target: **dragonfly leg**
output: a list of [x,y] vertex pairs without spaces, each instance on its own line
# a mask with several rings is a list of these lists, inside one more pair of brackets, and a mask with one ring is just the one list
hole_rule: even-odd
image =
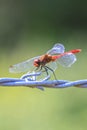
[[50,70],[53,74],[56,81],[57,79],[55,74],[53,70],[54,69],[49,68],[51,67],[45,66],[44,68],[47,74],[48,75],[49,75],[48,70]]
[[43,66],[40,66],[36,68],[35,71],[39,71],[37,72],[42,71]]
[[48,70],[49,69],[45,66],[43,67],[45,72],[46,72],[47,76],[49,75]]
[[[50,76],[48,72],[48,68],[51,72],[52,71],[53,74],[55,75],[53,70],[50,68],[46,66],[39,66],[39,67],[35,69],[35,71],[39,71],[44,72],[48,75],[47,76],[45,79],[42,80],[47,80],[51,77]],[[56,80],[56,76],[54,76],[55,78]],[[44,69],[44,70],[43,71],[43,69]]]

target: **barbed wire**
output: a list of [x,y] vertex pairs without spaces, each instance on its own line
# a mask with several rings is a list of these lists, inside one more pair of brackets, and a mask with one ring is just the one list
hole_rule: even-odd
[[28,73],[19,78],[7,78],[9,77],[0,78],[0,86],[15,87],[21,87],[25,86],[23,87],[37,88],[43,90],[45,89],[43,88],[62,88],[73,87],[71,86],[75,87],[82,88],[87,88],[87,79],[73,81],[65,80],[50,80],[50,75],[49,75],[45,78],[42,80],[37,80],[36,78],[40,75],[42,74],[39,72],[37,73]]

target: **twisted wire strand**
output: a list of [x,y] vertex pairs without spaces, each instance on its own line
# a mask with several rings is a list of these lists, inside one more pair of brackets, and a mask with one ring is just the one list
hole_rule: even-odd
[[49,88],[65,88],[75,86],[73,87],[83,88],[87,88],[87,79],[73,81],[65,80],[48,80],[50,79],[50,75],[48,75],[45,79],[41,80],[36,80],[36,77],[42,74],[40,73],[30,73],[29,75],[29,73],[24,75],[20,78],[10,78],[6,77],[4,78],[0,78],[0,86],[4,86],[7,87],[5,86],[10,87],[14,87],[12,86],[17,87],[24,87],[22,86],[26,87],[37,88],[43,90],[44,90],[44,87]]

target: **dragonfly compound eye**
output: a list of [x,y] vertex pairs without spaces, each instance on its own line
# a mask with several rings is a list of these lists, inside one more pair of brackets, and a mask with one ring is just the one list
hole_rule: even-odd
[[34,65],[35,67],[39,67],[40,65],[40,61],[41,60],[38,59],[34,60]]

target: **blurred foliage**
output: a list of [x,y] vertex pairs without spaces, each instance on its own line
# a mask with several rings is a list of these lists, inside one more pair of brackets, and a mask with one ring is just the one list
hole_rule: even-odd
[[[45,1],[40,0],[34,1],[36,0],[29,1],[31,0],[1,0],[0,3],[0,46],[5,48],[9,50],[9,48],[13,48],[17,46],[19,43],[21,46],[20,40],[25,38],[30,39],[36,44],[35,41],[33,41],[34,37],[48,37],[49,39],[52,37],[56,37],[56,40],[59,40],[60,35],[63,39],[64,35],[67,36],[68,36],[69,33],[72,34],[72,31],[77,31],[81,32],[83,29],[83,34],[85,30],[86,32],[87,24],[87,6],[86,8],[87,3],[85,0],[81,1],[76,0],[78,1],[72,0],[74,1],[64,0],[43,0]],[[26,45],[27,44],[31,45],[31,43],[27,43],[22,43]]]
[[[72,80],[83,79],[87,78],[87,72],[86,74],[87,64],[87,59],[86,61],[87,53],[87,3],[85,0],[81,1],[72,0],[36,0],[38,1],[32,0],[33,1],[27,0],[0,0],[0,62],[0,77],[20,77],[22,74],[10,74],[8,71],[9,65],[14,64],[35,56],[40,55],[44,53],[53,46],[54,43],[59,42],[63,43],[67,50],[77,48],[81,48],[82,52],[77,55],[77,61],[72,67],[68,69],[58,66],[59,67],[56,72],[57,77],[60,79],[65,79]],[[37,89],[23,88],[24,87],[18,88],[12,88],[14,87],[9,88],[1,87],[0,90],[0,130],[45,130],[86,130],[87,128],[87,89],[70,88],[64,89],[46,89],[45,93]]]

